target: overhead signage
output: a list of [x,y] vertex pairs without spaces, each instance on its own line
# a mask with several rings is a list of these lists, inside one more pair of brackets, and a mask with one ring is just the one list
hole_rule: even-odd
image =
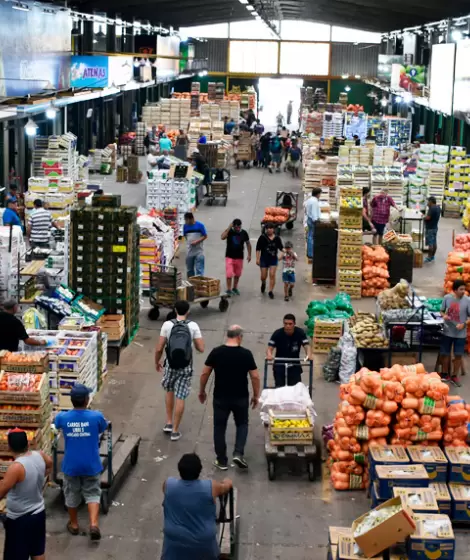
[[392,68],[391,87],[394,89],[399,89],[408,91],[414,94],[420,94],[422,91],[426,83],[426,66],[412,65],[392,64]]
[[109,60],[107,56],[72,56],[70,75],[70,86],[76,88],[104,88],[109,86]]
[[108,85],[116,87],[126,85],[133,80],[134,75],[133,56],[111,56],[108,60]]
[[454,116],[465,121],[470,125],[470,40],[466,40],[457,42],[455,65],[454,95],[453,104]]
[[454,75],[455,42],[445,44],[437,44],[432,47],[430,84],[430,97],[429,104],[430,108],[444,113],[450,115],[452,112],[452,98]]

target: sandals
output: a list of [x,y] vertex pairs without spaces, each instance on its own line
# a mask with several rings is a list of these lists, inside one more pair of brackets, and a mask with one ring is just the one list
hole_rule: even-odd
[[66,526],[67,530],[71,535],[75,536],[79,535],[80,529],[79,531],[79,527],[73,527],[69,521]]

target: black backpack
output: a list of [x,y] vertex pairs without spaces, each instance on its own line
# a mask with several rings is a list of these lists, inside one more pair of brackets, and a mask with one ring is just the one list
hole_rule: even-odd
[[182,321],[172,320],[173,325],[166,347],[167,360],[171,369],[183,369],[189,366],[192,361],[192,342],[191,333],[188,325],[188,321]]

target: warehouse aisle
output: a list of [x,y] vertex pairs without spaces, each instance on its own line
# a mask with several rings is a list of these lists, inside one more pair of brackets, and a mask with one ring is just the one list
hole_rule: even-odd
[[[296,295],[290,303],[283,302],[279,273],[275,300],[271,301],[259,293],[259,272],[254,262],[246,266],[240,286],[241,296],[232,299],[228,312],[220,313],[215,303],[205,310],[195,307],[190,318],[198,322],[205,337],[207,352],[195,358],[195,379],[181,428],[184,437],[173,444],[161,431],[164,420],[164,396],[154,364],[154,349],[162,322],[149,322],[144,309],[141,315],[141,328],[133,343],[122,354],[120,366],[112,369],[103,390],[95,403],[113,423],[114,430],[139,433],[142,438],[139,463],[124,481],[114,500],[108,516],[102,518],[103,540],[95,548],[84,536],[72,537],[65,531],[66,517],[54,490],[48,491],[48,559],[82,560],[89,553],[94,560],[159,559],[161,550],[163,517],[162,506],[162,483],[169,476],[177,476],[177,462],[183,453],[195,450],[203,461],[205,477],[223,478],[213,467],[212,413],[211,404],[201,405],[197,398],[198,380],[206,353],[224,341],[224,332],[230,324],[239,323],[245,330],[244,345],[252,350],[262,373],[266,343],[271,333],[282,325],[282,316],[292,311],[302,323],[306,306],[310,299],[334,296],[334,289],[312,288],[303,255],[304,247],[301,218],[292,232],[282,232],[283,240],[291,239],[301,259],[297,271]],[[369,506],[364,492],[332,493],[328,479],[310,483],[305,476],[290,475],[273,482],[268,482],[264,452],[264,436],[258,412],[252,412],[246,456],[250,467],[248,472],[228,471],[239,491],[240,539],[239,560],[257,559],[322,560],[326,557],[328,525],[346,526]],[[219,236],[234,218],[240,218],[254,245],[260,233],[260,222],[265,206],[274,205],[276,190],[300,190],[300,181],[295,181],[287,174],[271,175],[261,170],[234,170],[231,193],[227,206],[200,207],[196,217],[206,225],[209,237],[205,244],[207,275],[224,278],[224,245]],[[328,384],[317,378],[314,399],[318,415],[316,432],[318,438],[322,425],[331,421],[337,406],[337,384]],[[104,185],[105,191],[123,194],[123,203],[144,205],[145,185],[114,184],[109,178]],[[423,270],[422,277],[428,274],[427,285],[441,283]],[[228,430],[229,451],[234,437],[233,425]],[[372,309],[373,301],[361,302],[361,309]],[[175,264],[184,268],[184,249]],[[463,536],[459,541],[459,553],[467,549]],[[86,529],[85,509],[80,515]],[[316,376],[322,375],[317,363]],[[437,274],[443,269],[436,264]]]

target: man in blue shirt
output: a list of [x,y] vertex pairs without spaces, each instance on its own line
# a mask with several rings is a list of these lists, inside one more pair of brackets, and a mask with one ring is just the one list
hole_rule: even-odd
[[226,122],[224,128],[224,133],[228,135],[230,135],[232,132],[236,124],[233,118],[229,120],[231,121]]
[[69,514],[69,521],[66,529],[73,535],[79,535],[78,508],[83,498],[87,504],[90,524],[90,538],[95,541],[100,540],[101,535],[98,523],[101,492],[101,474],[103,469],[99,453],[100,435],[108,428],[108,423],[101,412],[87,409],[90,391],[86,386],[79,384],[75,384],[70,394],[73,410],[59,413],[55,419],[55,427],[62,430],[65,441],[65,452],[62,464],[62,469],[64,476],[64,491],[65,501]]
[[188,278],[197,275],[204,276],[204,267],[205,261],[203,245],[204,240],[207,239],[207,233],[205,227],[202,223],[195,221],[194,215],[189,212],[184,215],[185,223],[183,230],[183,235],[185,236],[187,244],[187,253],[186,260],[187,274]]
[[17,201],[10,199],[7,202],[7,207],[4,211],[3,216],[3,225],[14,225],[23,226],[17,212]]
[[434,261],[437,248],[437,242],[438,224],[441,214],[441,210],[437,203],[435,196],[428,197],[428,211],[425,217],[425,237],[426,245],[428,245],[428,256],[425,260],[425,262],[429,263]]

